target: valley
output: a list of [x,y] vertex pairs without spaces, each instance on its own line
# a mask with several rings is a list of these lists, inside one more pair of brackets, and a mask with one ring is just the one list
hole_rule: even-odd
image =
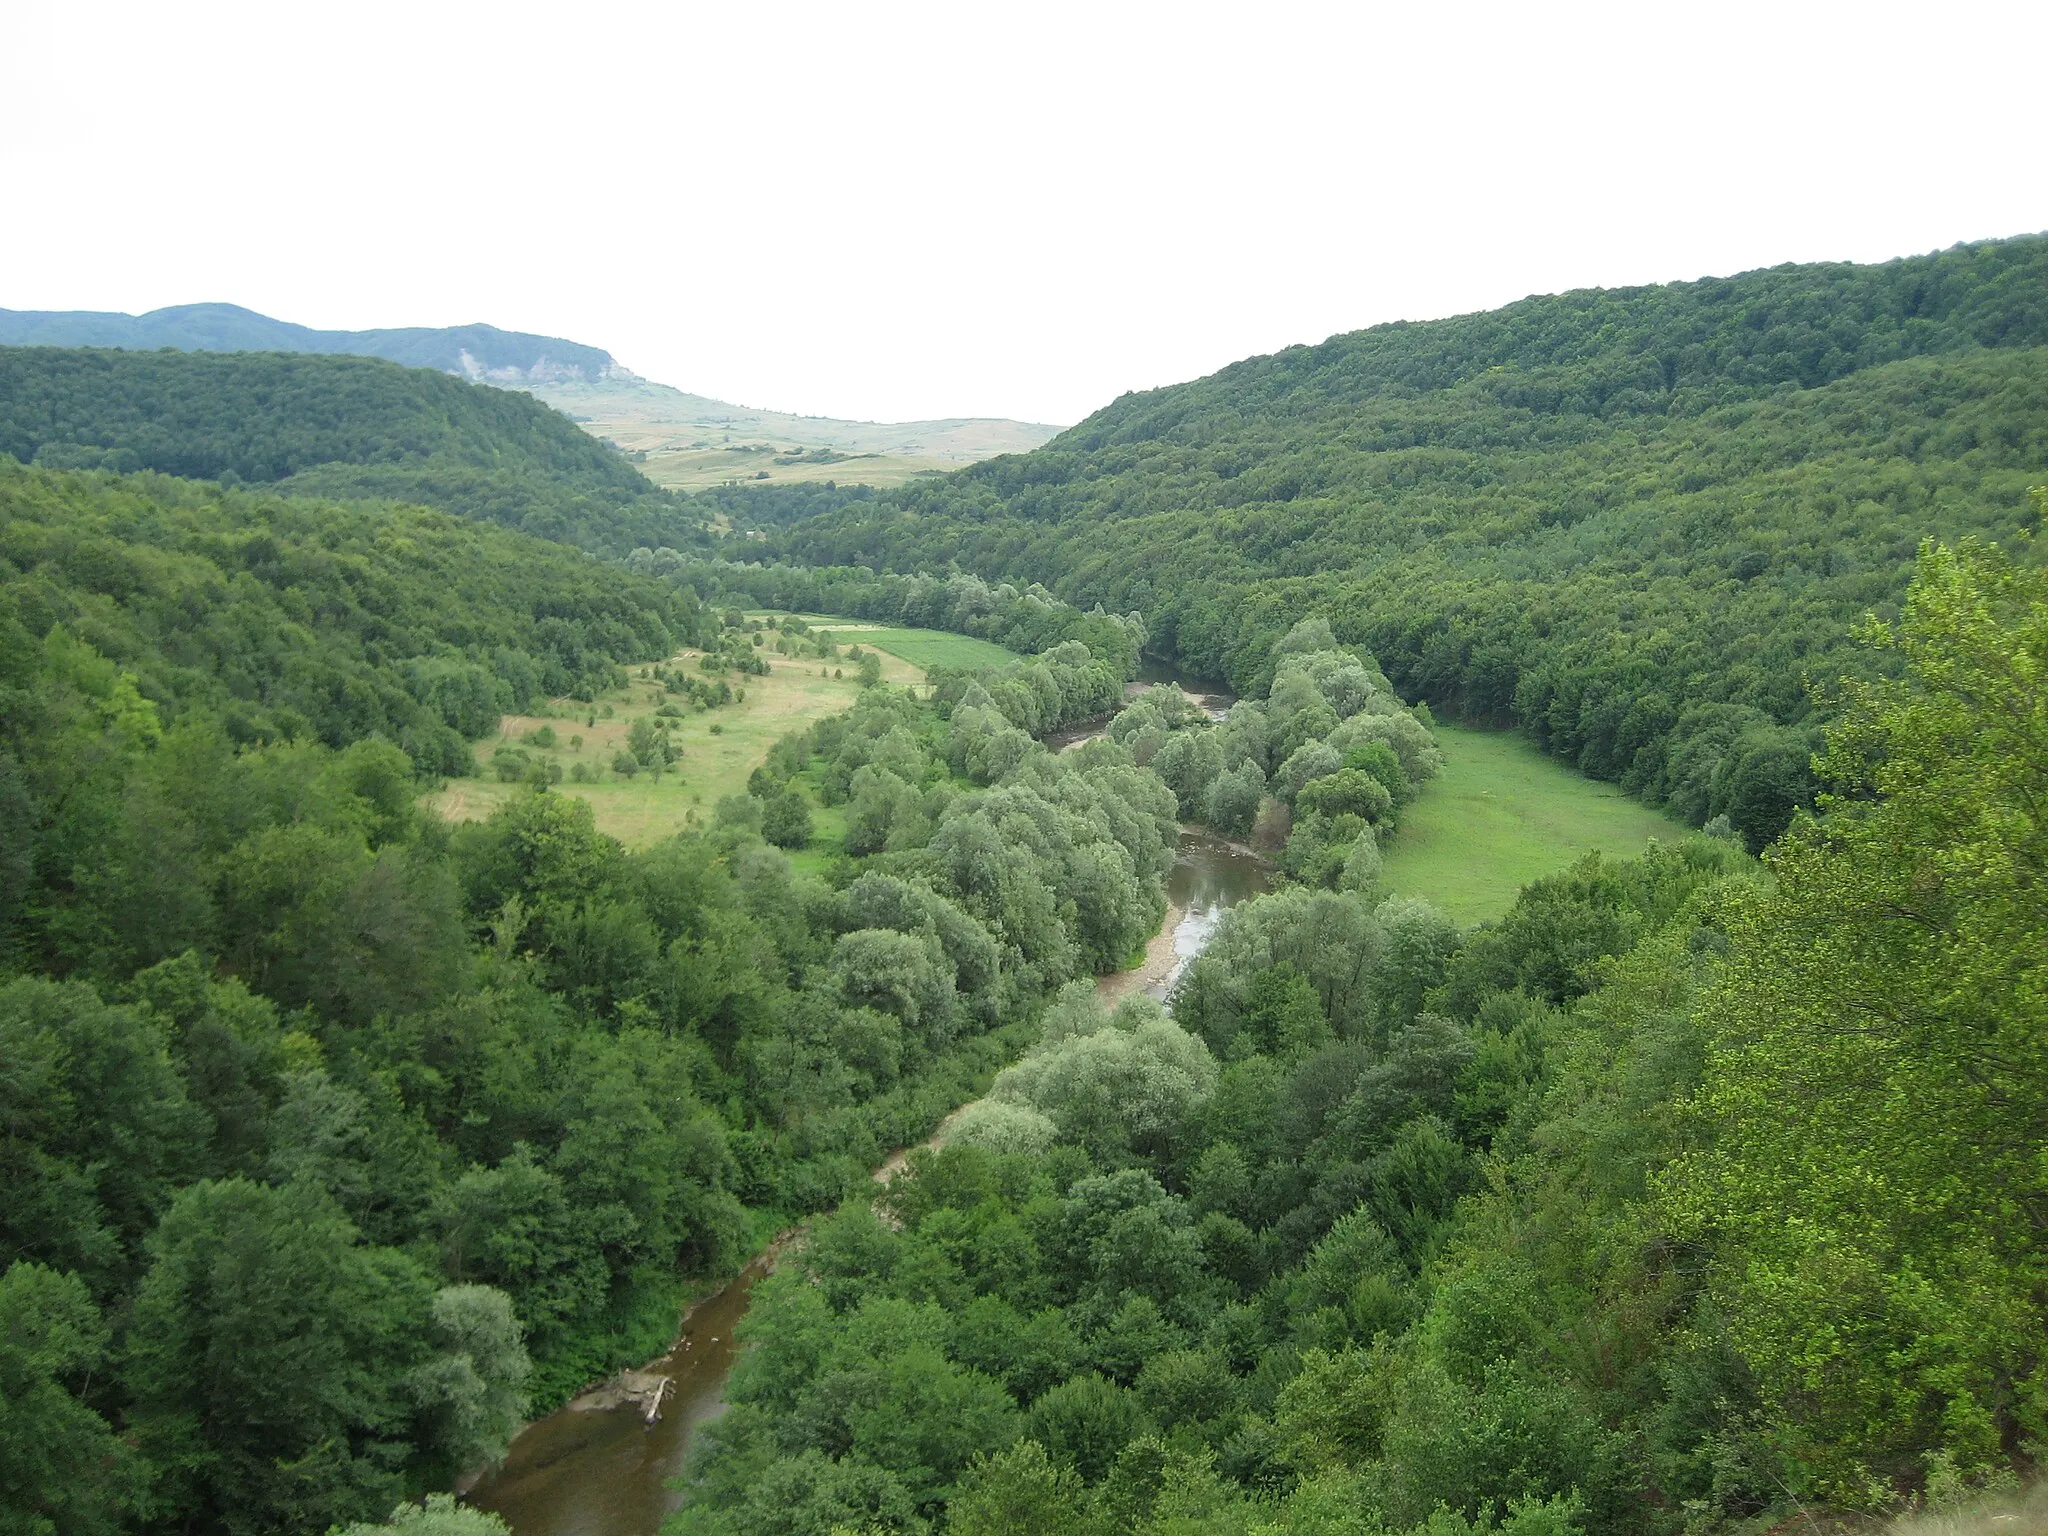
[[1002,454],[1028,451],[1051,439],[1059,428],[992,418],[893,423],[846,421],[739,407],[642,380],[564,380],[519,385],[595,434],[627,451],[656,485],[686,491],[724,485],[834,482],[889,488]]
[[1900,1535],[1936,1515],[2001,1530],[2038,1507],[2048,1279],[2045,695],[2048,654],[2048,239],[2021,236],[1873,265],[1811,263],[1352,332],[1113,401],[1077,425],[806,423],[687,397],[507,332],[305,333],[218,306],[129,316],[0,315],[38,345],[0,345],[0,1284],[0,1527],[63,1536],[1742,1536],[1796,1526]]

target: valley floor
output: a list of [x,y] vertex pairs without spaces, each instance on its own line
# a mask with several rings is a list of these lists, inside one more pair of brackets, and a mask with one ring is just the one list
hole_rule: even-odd
[[[637,849],[660,841],[695,823],[707,823],[721,797],[745,794],[748,776],[779,737],[849,709],[860,690],[852,664],[777,657],[768,676],[729,675],[727,680],[747,693],[743,701],[700,712],[687,709],[674,734],[684,758],[658,780],[645,771],[630,778],[618,776],[609,765],[625,745],[633,722],[676,700],[637,666],[628,685],[588,705],[572,699],[553,699],[544,715],[503,717],[499,731],[475,744],[479,776],[454,780],[425,799],[429,806],[450,821],[482,820],[523,790],[490,776],[493,753],[512,746],[560,763],[566,776],[556,789],[592,804],[598,829]],[[868,641],[883,654],[883,679],[890,683],[915,684],[923,681],[924,671]],[[693,675],[699,652],[685,649],[668,663]],[[552,748],[532,747],[527,739],[543,726],[552,730],[558,744]],[[576,782],[570,775],[577,766],[596,776],[594,782]]]
[[1401,829],[1386,846],[1383,887],[1389,894],[1421,896],[1462,925],[1502,916],[1526,883],[1558,871],[1593,849],[1614,857],[1633,857],[1651,837],[1673,843],[1690,829],[1626,795],[1619,787],[1588,778],[1545,755],[1518,733],[1439,723],[1434,727],[1446,766],[1405,813]]

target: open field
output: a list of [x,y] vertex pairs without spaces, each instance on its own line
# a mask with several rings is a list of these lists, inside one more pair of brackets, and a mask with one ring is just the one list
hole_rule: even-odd
[[[745,792],[747,778],[778,737],[849,708],[860,690],[846,663],[774,657],[767,677],[731,675],[727,681],[745,688],[746,700],[701,712],[687,709],[671,734],[683,749],[683,759],[657,781],[647,771],[624,779],[610,769],[613,756],[624,748],[633,722],[676,700],[635,666],[629,685],[591,704],[556,699],[544,715],[504,717],[499,732],[475,744],[480,777],[456,780],[426,798],[426,804],[451,821],[482,819],[524,789],[489,776],[490,757],[500,746],[520,746],[532,756],[560,762],[566,775],[555,791],[585,799],[594,807],[598,828],[635,848],[657,842],[696,822],[708,822],[719,798]],[[907,684],[922,681],[923,670],[885,653],[884,681]],[[534,747],[526,738],[544,726],[554,731],[555,748]],[[566,776],[576,764],[597,775],[596,782],[576,783]],[[687,664],[694,676],[699,652],[685,650],[670,665]],[[836,668],[849,674],[839,680],[828,675]]]
[[704,450],[635,441],[646,435],[624,427],[600,433],[628,448],[646,452],[638,466],[652,482],[667,489],[691,492],[733,483],[760,485],[775,483],[826,482],[886,489],[900,486],[916,478],[942,474],[960,465],[899,454],[868,453],[849,455],[830,453],[794,455],[785,447],[752,444]]
[[[796,614],[817,634],[840,646],[860,645],[873,648],[923,669],[934,667],[997,667],[1019,659],[1016,654],[997,644],[982,639],[938,631],[881,624],[826,615]],[[783,617],[779,612],[750,612],[748,617]]]
[[646,380],[610,379],[591,382],[563,381],[517,385],[573,417],[584,429],[644,458],[639,466],[656,484],[688,492],[733,482],[753,484],[825,480],[887,488],[919,476],[938,474],[1003,453],[1028,451],[1050,439],[1060,428],[997,418],[967,418],[897,423],[860,422],[753,409],[694,395]]
[[1383,888],[1391,893],[1421,896],[1459,922],[1468,924],[1502,915],[1525,883],[1560,870],[1593,848],[1615,856],[1633,856],[1650,837],[1674,842],[1690,830],[1631,798],[1614,786],[1586,778],[1544,755],[1519,734],[1440,724],[1435,729],[1446,758],[1445,770],[1404,813],[1402,828],[1386,847]]

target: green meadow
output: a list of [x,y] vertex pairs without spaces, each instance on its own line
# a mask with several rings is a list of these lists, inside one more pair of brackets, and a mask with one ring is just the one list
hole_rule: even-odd
[[[1018,659],[1016,653],[987,640],[934,630],[894,626],[827,615],[796,614],[818,634],[841,646],[859,645],[874,648],[924,670],[940,666],[957,668],[1002,666]],[[782,617],[779,613],[760,612],[749,617]]]
[[[729,678],[745,689],[745,701],[706,711],[687,711],[674,730],[684,758],[659,778],[645,771],[624,778],[610,767],[636,720],[674,701],[644,665],[633,667],[628,684],[590,705],[559,698],[541,715],[504,717],[497,733],[477,743],[478,776],[450,780],[426,802],[450,821],[482,819],[523,790],[523,786],[494,780],[488,765],[499,747],[522,747],[538,758],[562,764],[565,776],[557,791],[591,802],[598,828],[636,849],[664,840],[694,823],[708,822],[719,798],[745,793],[748,777],[779,737],[850,708],[861,688],[845,663],[775,657],[767,676]],[[922,671],[890,654],[883,667],[884,681],[911,686],[922,681]],[[685,650],[672,659],[677,666],[692,666],[700,652]],[[544,727],[553,733],[554,745],[541,747],[533,739]],[[568,775],[579,766],[587,777],[582,782]]]
[[[623,778],[610,768],[634,721],[673,701],[646,666],[634,666],[628,685],[587,706],[568,699],[553,700],[541,715],[504,717],[498,732],[477,744],[478,776],[449,781],[426,802],[449,821],[481,819],[522,791],[521,785],[497,781],[490,773],[491,756],[499,747],[519,747],[564,769],[559,791],[592,803],[598,827],[631,847],[649,846],[695,823],[707,823],[719,798],[745,792],[748,776],[779,737],[850,708],[860,690],[853,668],[843,659],[824,661],[773,655],[769,676],[731,678],[747,693],[744,701],[705,712],[687,712],[674,729],[684,758],[659,779],[646,772]],[[917,686],[930,666],[998,666],[1015,659],[1013,653],[990,642],[948,633],[825,616],[802,615],[816,631],[844,649],[857,645],[881,653],[885,682]],[[844,831],[842,813],[814,805],[817,845],[798,860],[816,866]],[[691,668],[700,653],[685,649],[671,662]],[[532,738],[545,727],[553,732],[554,745],[539,748]],[[580,766],[585,779],[570,776]]]
[[1383,888],[1394,894],[1421,896],[1462,924],[1502,916],[1524,884],[1561,869],[1593,849],[1619,857],[1633,856],[1652,837],[1672,842],[1690,830],[1633,799],[1614,786],[1585,777],[1547,757],[1517,733],[1438,723],[1435,730],[1446,759],[1444,770],[1405,812],[1400,830],[1386,845]]

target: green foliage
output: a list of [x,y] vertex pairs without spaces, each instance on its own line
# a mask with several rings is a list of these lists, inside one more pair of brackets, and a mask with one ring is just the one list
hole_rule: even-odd
[[468,383],[443,373],[364,357],[251,352],[199,353],[0,347],[0,454],[58,469],[150,470],[183,478],[279,487],[292,495],[407,502],[505,526],[534,536],[617,556],[641,545],[691,543],[705,538],[699,516],[681,497],[657,489],[617,453],[528,395]]
[[2044,1433],[2038,1314],[2042,1139],[2045,932],[2037,893],[2048,837],[2042,818],[2043,663],[2048,661],[2048,585],[2038,570],[1972,546],[1925,550],[1904,617],[1867,635],[1906,663],[1905,677],[1852,689],[1819,768],[1832,790],[1819,819],[1802,818],[1769,860],[1776,882],[1729,902],[1722,915],[1732,946],[1727,979],[1704,1012],[1711,1063],[1693,1108],[1712,1140],[1671,1173],[1669,1190],[1680,1227],[1717,1250],[1715,1297],[1727,1311],[1731,1337],[1777,1412],[1786,1450],[1826,1497],[1858,1503],[1870,1481],[1909,1478],[1931,1449],[1970,1469],[1994,1465],[2015,1436]]
[[[6,1401],[38,1405],[38,1432],[12,1436],[1,1473],[35,1519],[96,1531],[138,1509],[147,1528],[252,1532],[357,1522],[500,1453],[521,1418],[668,1339],[686,1278],[728,1271],[763,1216],[829,1207],[991,1077],[1041,995],[1124,956],[1158,921],[1174,828],[1171,793],[1113,749],[1056,760],[1030,740],[1002,787],[966,794],[946,766],[953,730],[928,700],[876,686],[853,713],[775,744],[751,795],[720,806],[716,826],[633,854],[596,830],[589,805],[535,785],[482,822],[450,830],[416,808],[417,766],[361,712],[333,718],[333,739],[238,740],[186,636],[222,621],[205,580],[164,608],[77,601],[38,635],[69,569],[52,556],[13,582],[2,646],[7,870],[0,987],[0,1263],[25,1298]],[[439,622],[485,625],[515,593],[569,615],[591,567],[539,553],[523,575],[475,569],[514,535],[357,510],[16,470],[24,492],[55,491],[126,537],[188,515],[195,546],[219,553],[228,514],[303,529],[310,595],[324,554],[388,534],[393,563],[353,558],[340,589],[383,621],[369,677],[399,679],[401,601],[427,590],[405,542],[424,529],[448,533]],[[885,1358],[880,1346],[846,1367],[859,1392],[833,1423],[880,1471],[865,1480],[793,1469],[785,1489],[823,1510],[937,1509],[976,1454],[1004,1443],[1020,1412],[993,1375],[938,1355]],[[838,890],[797,873],[756,828],[797,843],[791,815],[855,786],[878,787],[879,851]],[[496,686],[447,654],[429,655],[424,696],[478,709]],[[255,606],[218,632],[259,657],[289,619]],[[9,527],[70,537],[51,502]],[[647,722],[634,746],[665,766],[672,742]],[[99,1374],[103,1308],[123,1334]],[[1084,650],[1046,663],[1045,676],[1092,667]],[[98,1475],[90,1495],[64,1485],[83,1467]],[[116,661],[79,634],[121,639]],[[612,667],[587,637],[582,665]]]
[[377,1536],[386,1532],[396,1532],[406,1536],[509,1536],[509,1529],[503,1520],[491,1513],[457,1504],[452,1494],[431,1494],[421,1503],[406,1503],[395,1509],[385,1523],[356,1522],[330,1529],[329,1536]]
[[[927,1515],[935,1488],[896,1447],[947,1427],[903,1425],[871,1450],[839,1425],[863,1393],[831,1366],[886,1331],[932,1382],[925,1396],[886,1398],[898,1414],[946,1414],[953,1372],[979,1372],[1000,1383],[1019,1415],[942,1496],[946,1519],[977,1530],[1393,1532],[1506,1530],[1593,1533],[1670,1529],[1659,1500],[1746,1514],[1776,1464],[1753,1433],[1754,1392],[1732,1366],[1697,1278],[1662,1267],[1650,1175],[1678,1144],[1676,1101],[1700,1070],[1689,977],[1714,951],[1694,940],[1700,906],[1744,867],[1726,842],[1700,839],[1629,862],[1595,861],[1527,894],[1498,932],[1463,933],[1419,903],[1292,887],[1233,908],[1175,996],[1175,1023],[1142,1002],[1108,1015],[1082,987],[1060,991],[1042,1014],[1040,1046],[1006,1071],[936,1154],[919,1153],[869,1211],[851,1206],[790,1258],[749,1319],[730,1413],[711,1430],[679,1528],[708,1535],[762,1529],[784,1488],[825,1477],[884,1488]],[[1578,1013],[1562,1015],[1519,988],[1517,966],[1591,909],[1607,961],[1574,970]]]
[[11,673],[56,625],[88,647],[49,658],[74,687],[104,697],[122,672],[167,725],[196,710],[216,718],[236,744],[306,738],[337,747],[374,733],[402,746],[425,774],[469,772],[466,739],[495,729],[501,711],[533,707],[550,694],[588,694],[619,679],[622,663],[665,654],[696,630],[696,603],[656,584],[606,574],[572,551],[420,510],[284,500],[137,475],[116,480],[21,469],[0,459],[0,623],[10,634]]
[[767,802],[763,815],[763,836],[770,844],[787,849],[801,849],[809,845],[812,834],[812,820],[809,802],[801,795],[793,791],[785,790]]
[[[940,578],[920,568],[909,574],[879,574],[869,568],[747,563],[711,559],[670,548],[640,548],[627,557],[631,569],[687,585],[710,601],[743,601],[745,605],[798,613],[840,615],[915,629],[947,631],[989,640],[1021,656],[1037,655],[1076,640],[1113,667],[1120,679],[1134,676],[1147,633],[1141,616],[1087,611],[1064,602],[1033,580],[992,585],[971,574],[959,573]],[[800,492],[792,486],[789,494],[841,504],[866,502],[871,491],[849,487],[842,496],[821,498],[816,490]],[[692,500],[717,502],[716,492]],[[741,497],[741,504],[757,502],[758,497]]]
[[1335,639],[1369,647],[1402,694],[1474,722],[1520,722],[1547,750],[1696,824],[1725,813],[1753,851],[1775,838],[1812,794],[1809,680],[1823,684],[1862,662],[1845,637],[1857,617],[1902,597],[1920,538],[2011,534],[2022,490],[2044,462],[2038,401],[2048,357],[2048,314],[2039,303],[2048,243],[2029,237],[1873,266],[1792,266],[1666,287],[1569,293],[1427,324],[1386,325],[1236,364],[1202,381],[1126,395],[1044,447],[797,522],[770,547],[816,565],[906,569],[955,563],[992,581],[1038,579],[1078,606],[1142,607],[1155,651],[1254,694],[1271,674],[1273,645],[1305,614],[1323,614]]
[[52,1536],[59,1532],[91,1536],[121,1530],[121,1518],[138,1504],[143,1482],[132,1450],[117,1438],[104,1418],[76,1394],[106,1358],[110,1331],[78,1278],[32,1262],[15,1262],[0,1274],[0,1531],[9,1536]]
[[419,1357],[433,1288],[417,1266],[397,1252],[361,1246],[356,1230],[325,1193],[308,1181],[277,1189],[235,1180],[195,1184],[182,1192],[152,1238],[154,1263],[136,1297],[126,1371],[139,1441],[158,1470],[155,1498],[179,1520],[226,1531],[264,1531],[286,1522],[322,1527],[347,1517],[365,1501],[386,1507],[402,1492],[400,1473],[413,1408],[404,1386]]

